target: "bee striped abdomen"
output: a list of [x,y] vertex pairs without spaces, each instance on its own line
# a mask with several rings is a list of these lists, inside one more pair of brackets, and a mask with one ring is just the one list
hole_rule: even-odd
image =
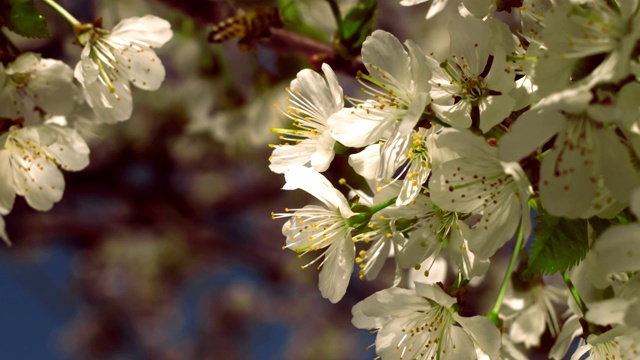
[[209,35],[208,41],[215,43],[222,43],[237,38],[241,38],[247,36],[247,31],[249,27],[247,23],[247,19],[244,14],[240,14],[222,21],[213,27]]
[[255,38],[270,36],[270,27],[276,27],[281,28],[283,25],[280,15],[279,9],[274,6],[269,8],[258,8],[246,11],[239,10],[237,15],[222,21],[213,27],[209,35],[209,41],[213,43],[222,43],[237,38],[241,47],[249,46]]

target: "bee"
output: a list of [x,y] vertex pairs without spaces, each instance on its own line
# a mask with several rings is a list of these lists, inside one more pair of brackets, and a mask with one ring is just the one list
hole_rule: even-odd
[[254,49],[253,40],[270,36],[270,28],[281,28],[284,26],[279,8],[275,7],[257,7],[249,10],[245,10],[239,9],[235,15],[221,21],[213,27],[208,36],[208,41],[214,43],[223,43],[237,38],[240,50],[245,51]]

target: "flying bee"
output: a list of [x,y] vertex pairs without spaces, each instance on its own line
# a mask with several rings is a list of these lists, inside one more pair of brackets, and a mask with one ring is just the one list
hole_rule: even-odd
[[271,28],[282,28],[284,25],[281,16],[279,8],[275,7],[257,7],[246,11],[241,9],[237,11],[236,15],[221,21],[212,28],[208,38],[209,42],[216,43],[223,43],[238,38],[238,47],[243,51],[254,49],[253,40],[270,36],[270,32]]

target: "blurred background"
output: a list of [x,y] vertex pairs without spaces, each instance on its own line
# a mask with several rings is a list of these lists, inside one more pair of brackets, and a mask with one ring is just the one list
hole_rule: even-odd
[[[301,68],[319,66],[323,57],[310,57],[313,52],[269,47],[267,40],[255,40],[255,49],[241,52],[235,40],[215,45],[206,41],[213,24],[243,9],[270,5],[264,1],[142,1],[59,1],[63,6],[83,22],[91,22],[101,15],[105,29],[112,27],[123,18],[153,14],[171,21],[175,37],[158,51],[168,74],[163,86],[156,93],[134,89],[134,112],[131,120],[112,126],[84,127],[84,134],[91,146],[91,165],[79,173],[65,173],[67,185],[63,200],[46,214],[30,209],[21,197],[5,220],[14,246],[0,248],[0,341],[3,359],[338,359],[372,359],[375,351],[364,348],[374,342],[374,335],[351,326],[351,306],[392,283],[391,267],[374,282],[361,282],[355,276],[344,299],[334,306],[319,295],[315,268],[299,269],[311,259],[298,259],[293,252],[283,251],[282,220],[271,220],[270,213],[289,207],[301,207],[313,201],[303,192],[282,192],[283,177],[268,170],[269,143],[279,142],[269,128],[288,125],[273,103],[285,104],[285,88]],[[426,30],[426,6],[403,8],[394,1],[381,1],[376,27],[393,32],[401,41],[412,37],[428,51],[438,52],[449,44],[443,17]],[[72,29],[56,14],[42,7],[54,39],[30,40],[12,37],[20,50],[41,52],[43,56],[62,59],[74,68],[81,49],[73,43]],[[335,26],[327,1],[296,0],[302,20],[313,30],[303,35],[328,48]],[[353,77],[355,67],[336,68],[346,94],[357,94],[359,87]],[[334,180],[343,175],[347,159],[338,157],[327,176]],[[345,1],[343,11],[356,2]]]

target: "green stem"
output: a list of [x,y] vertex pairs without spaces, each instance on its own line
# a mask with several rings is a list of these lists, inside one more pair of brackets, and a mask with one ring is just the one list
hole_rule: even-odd
[[460,288],[462,285],[464,280],[462,276],[462,272],[459,271],[457,275],[457,277],[454,286],[456,288]]
[[57,1],[51,0],[42,0],[43,2],[49,6],[63,17],[73,26],[79,25],[82,23],[78,20],[65,9],[56,2]]
[[497,326],[499,325],[499,321],[498,316],[505,294],[517,261],[519,257],[520,251],[522,247],[524,239],[524,233],[522,221],[518,228],[517,237],[515,247],[509,264],[507,268],[500,288],[496,299],[490,313],[486,316]]
[[343,29],[342,18],[340,11],[339,6],[336,0],[327,0],[331,8],[332,12],[337,24],[338,32],[340,35],[340,40],[342,40],[344,35],[343,33]]
[[375,205],[370,208],[370,214],[372,214],[372,215],[381,210],[389,206],[394,205],[397,199],[397,197],[395,197],[393,198],[388,200],[382,203]]
[[566,272],[562,272],[562,276],[564,281],[568,288],[572,296],[576,302],[582,312],[582,315],[586,314],[587,310],[588,310],[584,302],[579,295],[577,290],[573,284],[569,276]]

